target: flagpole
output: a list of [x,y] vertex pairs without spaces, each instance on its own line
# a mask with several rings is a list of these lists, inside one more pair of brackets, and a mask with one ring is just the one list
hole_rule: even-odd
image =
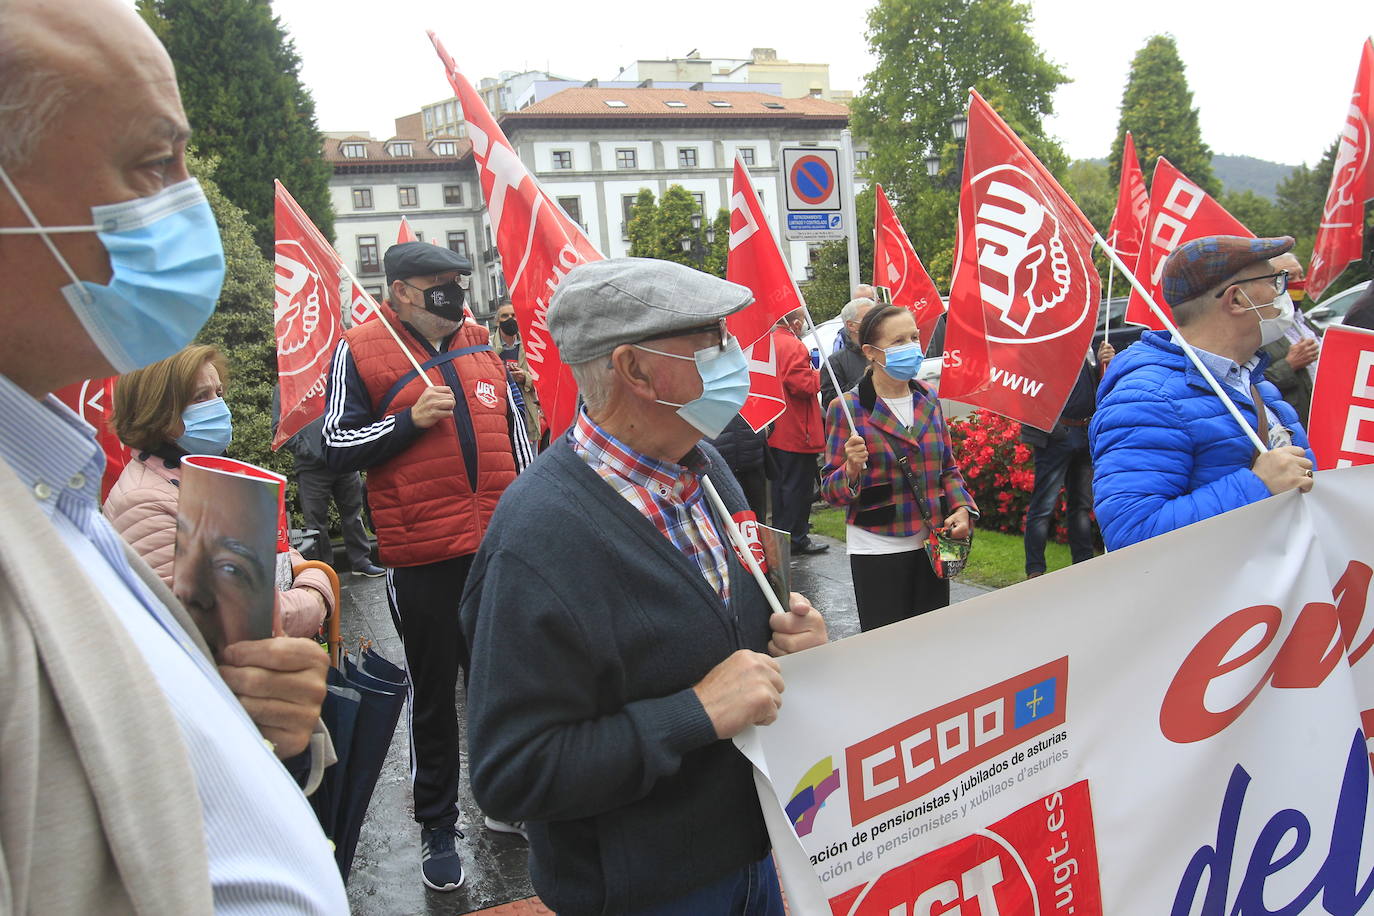
[[1100,234],[1094,231],[1094,241],[1104,249],[1108,256],[1155,315],[1172,334],[1187,356],[1261,454],[1270,450],[1268,444],[1262,441],[1240,412],[1233,400],[1226,394],[1215,378],[1202,362],[1194,349],[1178,330],[1171,317],[1164,312],[1130,269],[1120,260],[1115,251]]
[[360,290],[375,313],[377,319],[383,323],[388,331],[407,358],[427,388],[434,388],[434,384],[426,374],[410,349],[401,339],[393,326],[387,321],[379,305],[359,282],[340,256],[339,263],[340,267],[351,282]]
[[845,392],[842,390],[832,365],[824,353],[824,347],[819,337],[817,329],[809,313],[809,307],[804,306],[803,311],[808,329],[819,354],[823,365],[827,371],[836,390],[841,408],[848,422],[852,435],[857,436],[858,434],[854,418],[850,408],[843,396]]
[[[1104,311],[1104,343],[1109,343],[1109,335],[1110,313],[1112,305],[1112,298],[1111,294],[1115,270],[1114,272],[1112,261],[1109,258],[1109,266],[1106,307]],[[1111,239],[1111,245],[1114,249],[1117,233],[1113,231]]]
[[725,527],[727,534],[737,553],[746,566],[761,589],[771,608],[774,613],[786,613],[766,577],[759,566],[753,552],[708,476],[704,474],[700,477],[703,488]]

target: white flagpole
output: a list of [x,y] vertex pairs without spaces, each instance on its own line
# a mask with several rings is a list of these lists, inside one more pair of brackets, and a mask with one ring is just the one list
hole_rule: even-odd
[[804,306],[803,310],[807,327],[815,344],[822,363],[828,373],[837,392],[839,403],[851,430],[851,435],[858,435],[855,421],[849,406],[843,397],[844,392],[841,388],[833,368],[824,352],[824,348],[816,327],[809,313],[809,307]]
[[1220,399],[1225,407],[1258,450],[1262,453],[1269,451],[1269,446],[1261,440],[1256,432],[1246,421],[1233,401],[1223,390],[1219,383],[1201,361],[1196,352],[1179,331],[1169,315],[1162,310],[1135,276],[1118,257],[1115,251],[1100,234],[1094,232],[1094,241],[1102,247],[1110,259],[1144,300],[1155,315],[1173,335],[1190,360]]
[[771,608],[774,613],[786,613],[766,577],[759,566],[751,549],[710,479],[704,473],[700,478],[704,490],[717,512],[736,551],[763,592]]
[[434,383],[428,377],[410,349],[401,339],[394,328],[387,321],[379,305],[359,282],[340,256],[339,262],[340,267],[351,282],[361,291],[374,312],[377,320],[381,321],[409,361],[425,385],[430,388],[435,387]]
[[[1112,304],[1112,288],[1115,270],[1112,262],[1109,258],[1109,267],[1107,293],[1106,307],[1104,311],[1104,343],[1109,343],[1109,335],[1110,315]],[[1117,233],[1113,232],[1111,239],[1111,245],[1114,250]]]

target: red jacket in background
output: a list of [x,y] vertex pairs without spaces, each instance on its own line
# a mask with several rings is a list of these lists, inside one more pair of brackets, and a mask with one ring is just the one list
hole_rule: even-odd
[[795,335],[785,328],[775,328],[772,333],[778,373],[786,402],[786,411],[775,421],[773,431],[768,441],[771,447],[789,452],[818,454],[824,449],[824,434],[818,396],[820,389],[819,371],[812,367],[809,350]]

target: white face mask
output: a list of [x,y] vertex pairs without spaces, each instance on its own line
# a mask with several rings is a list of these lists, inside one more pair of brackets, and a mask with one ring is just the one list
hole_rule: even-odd
[[1261,346],[1265,346],[1283,337],[1295,324],[1295,307],[1290,295],[1286,291],[1267,304],[1257,307],[1243,289],[1241,291],[1251,303],[1249,310],[1257,312],[1262,308],[1275,307],[1279,308],[1279,314],[1273,318],[1259,317],[1259,326],[1261,334]]

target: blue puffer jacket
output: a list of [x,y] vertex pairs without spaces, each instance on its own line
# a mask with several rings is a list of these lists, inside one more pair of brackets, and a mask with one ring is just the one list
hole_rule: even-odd
[[[1094,499],[1096,515],[1108,550],[1117,549],[1263,499],[1271,494],[1251,469],[1255,450],[1213,390],[1167,332],[1149,332],[1113,360],[1099,388],[1098,407],[1088,431],[1094,466]],[[1268,407],[1293,434],[1294,443],[1311,452],[1295,411],[1263,376],[1268,357],[1261,354],[1261,363],[1250,371]],[[1251,399],[1226,389],[1252,427],[1259,429]]]

